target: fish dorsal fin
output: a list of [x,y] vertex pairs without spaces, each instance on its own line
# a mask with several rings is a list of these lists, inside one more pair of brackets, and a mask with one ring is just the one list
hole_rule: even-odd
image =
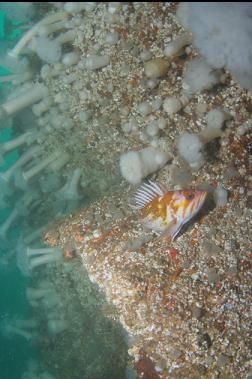
[[153,200],[159,197],[162,197],[167,191],[164,186],[158,183],[149,180],[149,181],[143,184],[137,191],[133,199],[133,203],[134,204],[130,203],[130,207],[134,209],[141,209],[143,208]]

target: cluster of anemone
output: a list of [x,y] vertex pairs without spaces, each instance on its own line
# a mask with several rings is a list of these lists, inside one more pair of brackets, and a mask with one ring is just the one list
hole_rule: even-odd
[[[42,229],[53,219],[74,210],[80,203],[82,199],[79,188],[81,177],[81,170],[77,168],[68,174],[64,181],[60,172],[70,159],[67,153],[58,151],[50,153],[46,156],[41,156],[42,152],[41,146],[36,144],[28,147],[12,165],[6,170],[0,173],[0,181],[2,189],[0,203],[0,208],[12,207],[7,216],[0,226],[0,238],[6,249],[9,249],[10,234],[12,228],[19,224],[23,225],[23,229],[27,235],[32,227],[32,235],[34,231],[33,216],[37,215],[35,222],[37,223],[36,230]],[[36,132],[25,132],[23,135],[12,140],[2,144],[1,149],[2,156],[6,153],[23,145],[29,145]],[[50,207],[47,213],[42,209],[50,197]],[[10,248],[15,249],[13,243]],[[43,173],[46,173],[46,180]],[[41,213],[41,222],[39,222],[40,218]],[[42,233],[37,238],[41,237]]]
[[55,289],[50,283],[46,281],[40,282],[38,287],[27,287],[26,292],[26,297],[30,305],[35,308],[39,309],[44,310],[44,317],[46,318],[47,326],[47,330],[50,335],[54,335],[58,334],[62,332],[68,328],[69,324],[65,317],[64,318],[64,313],[61,300],[59,295]]
[[[34,315],[30,318],[25,319],[15,316],[11,318],[7,317],[2,319],[0,327],[1,333],[4,338],[13,338],[17,336],[21,337],[28,341],[37,340],[40,338],[41,326],[46,321],[48,337],[54,336],[65,331],[69,327],[69,323],[66,318],[62,301],[60,297],[52,283],[46,280],[42,280],[38,284],[36,288],[30,286],[26,288],[26,298],[32,309],[34,309]],[[39,310],[39,313],[36,311]]]
[[[73,64],[76,57],[75,51],[63,54],[65,45],[71,46],[75,36],[74,28],[69,28],[68,21],[70,13],[64,10],[54,12],[44,17],[25,33],[12,49],[0,57],[1,64],[7,67],[12,73],[2,77],[4,100],[0,106],[1,129],[8,128],[11,132],[9,139],[0,143],[0,160],[7,169],[0,171],[0,182],[1,186],[0,209],[12,208],[6,216],[0,227],[0,238],[5,249],[11,256],[13,250],[18,250],[18,265],[23,267],[20,249],[11,239],[11,231],[17,225],[21,226],[25,234],[33,234],[34,227],[38,232],[52,220],[66,213],[73,211],[79,205],[83,198],[81,191],[82,172],[78,167],[74,169],[65,169],[71,160],[70,154],[64,149],[57,147],[45,152],[43,141],[51,131],[48,124],[49,113],[53,128],[72,128],[73,124],[72,120],[52,111],[54,101],[46,85],[36,79],[36,65],[32,62],[31,55],[27,54],[28,50],[39,57],[41,61],[46,63],[46,54],[55,56],[48,58],[49,62],[56,59],[62,60],[65,68]],[[29,271],[34,267],[34,262],[46,262],[49,256],[37,259],[30,264]],[[12,164],[8,163],[10,154],[15,153],[19,156]],[[43,233],[37,233],[37,241]],[[9,82],[13,86],[4,86]],[[51,35],[58,36],[52,40]]]

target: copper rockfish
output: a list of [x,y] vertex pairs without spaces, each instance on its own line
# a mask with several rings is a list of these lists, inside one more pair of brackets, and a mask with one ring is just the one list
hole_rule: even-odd
[[206,191],[194,190],[181,190],[167,191],[163,185],[150,181],[148,183],[144,183],[137,191],[134,198],[134,204],[129,204],[132,208],[140,211],[140,216],[145,227],[151,229],[159,234],[169,235],[173,240],[179,232],[182,226],[192,218],[201,208],[205,200],[207,193]]

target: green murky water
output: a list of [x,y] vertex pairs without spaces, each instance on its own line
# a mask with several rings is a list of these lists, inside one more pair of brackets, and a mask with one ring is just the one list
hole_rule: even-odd
[[[73,301],[67,305],[70,309],[74,318],[75,326],[69,329],[63,338],[56,336],[48,337],[47,322],[46,317],[41,316],[37,309],[33,309],[28,303],[25,292],[28,285],[36,287],[38,277],[43,279],[43,274],[30,278],[26,278],[21,274],[16,265],[15,253],[7,266],[2,259],[8,249],[9,244],[15,249],[18,243],[18,238],[24,234],[23,225],[27,225],[24,215],[9,228],[7,241],[0,242],[0,293],[0,321],[2,330],[0,330],[0,379],[21,379],[23,374],[27,369],[28,362],[32,359],[39,362],[39,372],[46,371],[52,373],[54,378],[80,379],[80,376],[89,378],[88,369],[92,371],[94,366],[97,371],[93,378],[104,379],[124,379],[127,357],[127,348],[123,333],[119,325],[114,325],[103,317],[100,310],[103,301],[92,287],[88,278],[82,287],[87,287],[87,294],[92,291],[90,305],[86,310],[81,307],[73,289]],[[17,20],[11,20],[8,13],[2,10],[5,5],[10,6],[10,12],[14,11],[13,5],[9,3],[3,3],[0,7],[0,56],[4,55],[7,49],[13,47],[22,33],[22,24]],[[38,340],[27,341],[22,336],[8,335],[3,331],[3,320],[10,320],[14,318],[27,319],[35,316],[39,321]],[[0,129],[0,144],[19,135],[20,128],[18,115],[11,129],[8,125],[8,120]],[[22,191],[18,190],[7,206],[0,209],[0,228],[15,206],[16,201],[22,196]],[[4,156],[4,160],[0,165],[0,172],[5,172],[18,158],[22,151],[15,150]],[[5,101],[6,89],[12,86],[10,82],[0,82],[0,104]],[[86,344],[78,341],[79,333],[83,328],[87,328],[86,335],[92,343]],[[11,71],[0,65],[0,76],[9,75]],[[72,354],[69,354],[68,359],[65,355],[70,345]],[[90,312],[96,312],[97,317],[93,318]],[[78,356],[79,351],[83,353],[83,358]],[[33,15],[35,20],[42,16]],[[65,284],[73,287],[71,282]],[[111,359],[114,363],[111,368]],[[96,368],[94,362],[97,362]]]

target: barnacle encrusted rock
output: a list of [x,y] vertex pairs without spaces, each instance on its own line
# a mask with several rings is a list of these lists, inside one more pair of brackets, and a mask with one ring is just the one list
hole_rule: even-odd
[[[67,220],[62,221],[47,234],[47,241],[50,234],[59,236],[55,244],[66,245],[69,240],[74,242],[78,253],[91,281],[102,290],[108,303],[114,306],[117,312],[115,319],[119,320],[126,332],[129,350],[139,373],[151,373],[151,377],[156,379],[185,378],[213,378],[218,369],[227,377],[234,378],[232,373],[237,369],[241,374],[240,378],[245,378],[249,349],[247,338],[250,328],[250,318],[247,305],[250,300],[248,286],[250,274],[247,254],[249,250],[249,243],[239,233],[239,258],[235,249],[227,249],[226,241],[230,235],[230,228],[238,230],[238,224],[245,236],[249,234],[249,224],[245,211],[239,217],[239,224],[236,223],[237,202],[236,198],[239,192],[239,184],[234,177],[232,183],[234,193],[226,207],[217,207],[204,215],[199,222],[172,243],[164,238],[158,238],[151,233],[144,230],[138,219],[138,215],[131,212],[127,205],[131,192],[124,186],[111,196],[92,204]],[[216,254],[200,254],[203,247],[201,241],[206,241],[206,235],[212,245],[216,245]],[[240,210],[245,209],[246,198],[240,198]],[[236,270],[230,269],[238,259],[239,263]],[[228,159],[235,160],[235,152]],[[248,180],[243,184],[247,188]]]
[[[19,224],[25,231],[23,238],[25,245],[33,244],[50,222],[73,210],[82,201],[86,208],[51,227],[44,242],[62,248],[64,260],[36,273],[32,279],[36,281],[40,275],[53,283],[61,300],[60,310],[49,312],[33,307],[41,322],[38,335],[41,359],[57,378],[103,378],[116,379],[136,377],[133,366],[137,369],[140,378],[153,379],[248,378],[250,367],[249,354],[250,314],[251,248],[249,244],[252,197],[249,180],[249,160],[251,156],[251,96],[234,82],[228,73],[216,78],[210,67],[195,58],[199,54],[192,46],[181,56],[180,49],[184,44],[183,30],[174,17],[177,4],[168,2],[108,3],[104,2],[64,3],[47,3],[55,10],[49,16],[49,23],[33,27],[9,54],[16,56],[29,50],[29,61],[34,67],[15,76],[14,95],[0,107],[0,118],[7,117],[34,103],[33,110],[38,125],[27,123],[27,130],[18,118],[13,140],[2,144],[0,155],[6,155],[17,141],[25,150],[30,143],[26,132],[34,129],[33,145],[21,155],[22,169],[12,184],[26,191],[16,191],[18,201],[0,231],[4,239],[20,212]],[[132,184],[138,183],[147,176],[164,184],[168,189],[205,187],[209,192],[209,200],[193,225],[188,224],[175,241],[171,242],[143,229],[136,215],[128,207],[131,194],[122,176]],[[43,334],[51,313],[64,319],[66,313],[67,327],[58,337]],[[62,45],[62,52],[52,49],[36,50],[36,42],[46,44],[47,38]],[[223,125],[224,118],[215,109],[228,109],[233,118]],[[126,156],[126,175],[119,175],[119,160]],[[12,167],[0,175],[2,186],[11,175]],[[7,190],[8,197],[0,199],[3,208],[14,199]],[[133,359],[125,372],[128,350]],[[16,131],[25,128],[22,137],[15,137]],[[178,153],[176,148],[179,135],[182,142]],[[39,199],[31,193],[31,188],[39,192]],[[187,73],[187,83],[183,83],[183,72]],[[140,156],[142,163],[130,158]]]

